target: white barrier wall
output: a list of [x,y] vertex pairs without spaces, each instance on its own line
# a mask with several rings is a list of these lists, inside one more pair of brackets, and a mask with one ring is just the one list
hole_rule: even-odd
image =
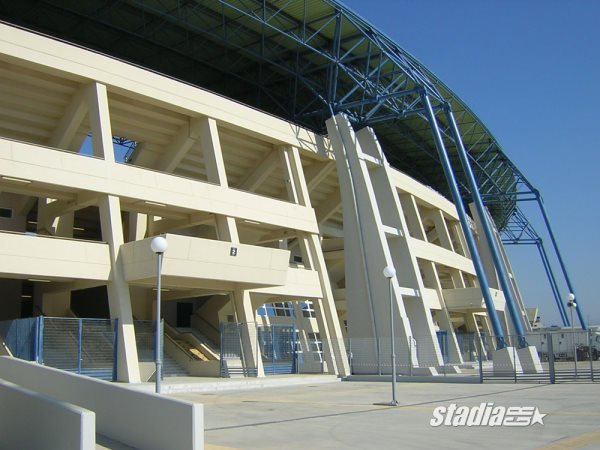
[[71,403],[95,412],[97,432],[124,444],[137,448],[164,450],[165,449],[176,450],[203,449],[204,442],[203,406],[154,394],[141,392],[100,380],[69,373],[56,369],[9,357],[0,357],[0,377],[4,379],[58,400]]
[[78,449],[83,450],[92,450],[96,448],[95,423],[95,415],[92,411],[67,403],[55,400],[4,380],[0,379],[0,444],[3,449],[43,448],[50,450]]

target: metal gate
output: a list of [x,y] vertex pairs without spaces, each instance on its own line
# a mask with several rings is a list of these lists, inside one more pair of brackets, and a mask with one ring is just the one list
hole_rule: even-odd
[[297,369],[296,352],[296,329],[294,325],[275,325],[262,326],[258,328],[258,335],[259,343],[263,365],[265,375],[282,374],[288,374],[295,373]]
[[440,351],[441,351],[444,363],[448,363],[449,361],[448,344],[448,331],[446,330],[440,330],[435,334],[437,334],[438,344],[439,342]]
[[41,342],[37,361],[45,365],[97,378],[108,380],[116,380],[116,367],[117,333],[116,320],[101,319],[50,318],[40,317]]
[[106,319],[56,318],[42,316],[34,318],[17,319],[0,323],[0,334],[14,357],[37,362],[44,365],[106,380],[114,380],[116,376],[117,327],[115,321]]

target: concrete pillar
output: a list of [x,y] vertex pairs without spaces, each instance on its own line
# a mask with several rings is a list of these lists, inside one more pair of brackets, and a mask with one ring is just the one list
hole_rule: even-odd
[[148,225],[148,220],[146,214],[137,213],[133,212],[129,212],[128,229],[128,242],[140,240],[144,239],[147,235]]
[[431,213],[431,217],[433,221],[442,247],[453,252],[455,251],[447,225],[445,219],[441,210],[435,210]]
[[425,281],[434,285],[439,298],[442,308],[437,315],[439,329],[448,331],[448,354],[450,363],[461,364],[463,361],[456,337],[453,325],[443,297],[443,292],[434,263],[429,261],[423,261],[422,265]]
[[488,353],[495,350],[496,340],[490,337],[493,335],[492,328],[490,323],[489,318],[486,313],[486,315],[480,317],[481,321],[482,329],[486,337],[485,342],[486,345],[483,346],[483,356],[486,360],[489,359]]
[[[203,153],[204,162],[206,169],[208,181],[219,185],[223,187],[228,187],[228,182],[218,132],[216,120],[210,118],[199,119],[200,141]],[[219,240],[235,243],[239,243],[239,238],[236,224],[234,218],[222,216],[216,216],[216,221],[217,235]]]
[[74,217],[74,212],[68,212],[59,217],[56,218],[54,224],[57,236],[71,238],[73,237]]
[[381,207],[379,211],[384,233],[394,265],[399,273],[396,277],[399,287],[415,290],[418,294],[414,296],[402,293],[402,297],[395,296],[396,299],[402,298],[412,331],[412,337],[416,339],[418,344],[417,354],[419,365],[428,366],[438,366],[443,364],[442,357],[431,311],[423,298],[424,287],[417,260],[408,241],[409,233],[402,209],[397,190],[392,180],[391,168],[387,162],[374,133],[371,129],[365,128],[356,134],[361,148],[364,153],[381,160],[382,164],[378,166],[373,165],[369,167],[363,160],[364,167],[368,169],[368,173],[375,195],[374,199]]
[[54,217],[54,215],[49,212],[51,210],[50,205],[53,201],[51,198],[38,198],[37,219],[37,232],[46,232],[52,235],[63,237],[72,238],[73,234],[74,213],[73,211],[65,213],[58,217]]
[[118,318],[118,353],[117,380],[135,383],[140,382],[140,376],[134,327],[131,306],[129,287],[125,279],[122,263],[119,253],[121,245],[124,243],[120,204],[119,198],[112,196],[104,196],[100,198],[99,208],[103,240],[108,243],[110,251],[111,267],[111,278],[107,286],[108,296],[111,319]]
[[235,318],[235,321],[242,324],[241,334],[242,360],[245,369],[251,371],[255,371],[257,377],[265,377],[259,345],[253,305],[251,300],[251,296],[248,290],[240,289],[236,289],[232,294]]
[[[327,365],[329,370],[344,377],[350,374],[343,337],[325,262],[318,234],[299,233],[297,237],[303,255],[303,259],[310,269],[317,271],[323,298],[313,302],[318,309],[317,314],[318,323],[322,338]],[[311,207],[308,188],[305,178],[298,149],[294,147],[285,147],[280,150],[288,197],[292,202],[307,207]]]
[[94,82],[87,88],[86,96],[89,113],[89,119],[92,135],[92,150],[94,156],[105,159],[108,162],[115,162],[114,155],[114,149],[112,141],[112,133],[109,112],[106,86],[100,83]]
[[[443,289],[434,263],[430,261],[422,260],[421,265],[423,269],[424,282],[436,289],[442,309],[438,314],[438,324],[441,329],[448,331],[449,335],[448,343],[449,359],[450,363],[462,363],[463,361],[456,337],[454,328],[451,321],[449,312],[447,309],[443,295]],[[426,235],[414,195],[406,194],[400,196],[401,205],[403,209],[405,218],[412,237],[426,241]]]
[[[408,340],[411,336],[419,340],[418,363],[429,367],[442,365],[442,361],[430,311],[420,296],[424,285],[420,281],[416,259],[410,251],[407,240],[409,233],[403,217],[397,191],[391,180],[390,170],[372,130],[365,129],[355,135],[346,117],[341,114],[327,121],[328,132],[336,158],[336,163],[341,190],[344,219],[344,249],[346,266],[346,299],[348,306],[348,333],[351,338],[374,338],[383,341],[390,336],[389,282],[382,274],[384,266],[393,265],[397,271],[397,276],[392,279],[393,305],[399,364],[408,366],[408,355],[401,350],[408,348]],[[411,356],[411,366],[418,362],[414,351]],[[380,360],[389,360],[390,356],[380,353]],[[410,294],[419,296],[411,299],[403,297]],[[378,361],[365,360],[364,364],[372,364]],[[379,204],[386,206],[380,209]]]
[[474,333],[474,337],[475,351],[477,351],[477,348],[483,348],[484,344],[481,338],[479,327],[475,315],[472,313],[468,312],[464,314],[465,322],[467,330]]

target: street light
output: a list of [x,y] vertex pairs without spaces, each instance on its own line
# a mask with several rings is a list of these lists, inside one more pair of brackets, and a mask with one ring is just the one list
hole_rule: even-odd
[[160,346],[161,338],[160,340],[161,298],[161,275],[162,257],[168,246],[166,239],[160,235],[151,240],[151,249],[157,256],[157,277],[156,310],[155,342],[155,362],[156,366],[155,379],[155,393],[161,393],[161,388],[160,384],[162,371],[161,370],[162,363],[161,358]]
[[397,406],[396,393],[395,389],[396,387],[396,360],[395,349],[394,326],[394,319],[393,296],[392,281],[396,274],[396,269],[392,266],[386,266],[383,271],[383,274],[389,281],[390,314],[391,338],[391,351],[392,373],[392,400],[389,406]]
[[567,305],[570,309],[571,322],[572,336],[573,341],[572,342],[574,353],[574,362],[575,376],[577,376],[577,349],[575,343],[574,327],[573,316],[573,311],[577,306],[575,300],[575,296],[572,292],[567,295]]

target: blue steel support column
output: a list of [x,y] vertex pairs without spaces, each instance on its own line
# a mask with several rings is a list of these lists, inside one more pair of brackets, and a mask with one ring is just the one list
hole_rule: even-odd
[[450,108],[449,104],[445,103],[444,108],[463,169],[469,188],[483,227],[486,238],[488,242],[492,257],[505,298],[508,309],[513,323],[518,336],[518,347],[523,348],[528,346],[521,320],[521,315],[518,313],[510,284],[504,268],[493,232],[488,220],[488,216],[482,201],[475,178],[472,171],[454,116]]
[[464,206],[448,156],[429,97],[425,92],[421,92],[421,97],[425,108],[425,112],[431,128],[441,162],[464,233],[467,244],[470,252],[486,307],[497,342],[497,348],[500,349],[506,347],[504,335],[495,307],[493,300],[491,296],[488,282],[468,220]]
[[538,191],[536,191],[537,202],[540,207],[541,212],[552,242],[553,246],[564,276],[569,292],[575,295],[576,309],[582,329],[587,330],[588,327],[580,307],[580,302],[576,294],[568,274],[551,227],[544,207],[542,199]]
[[555,278],[548,259],[544,248],[541,239],[536,241],[536,245],[540,254],[544,267],[550,283],[561,318],[563,326],[570,326],[570,322],[566,313]]

